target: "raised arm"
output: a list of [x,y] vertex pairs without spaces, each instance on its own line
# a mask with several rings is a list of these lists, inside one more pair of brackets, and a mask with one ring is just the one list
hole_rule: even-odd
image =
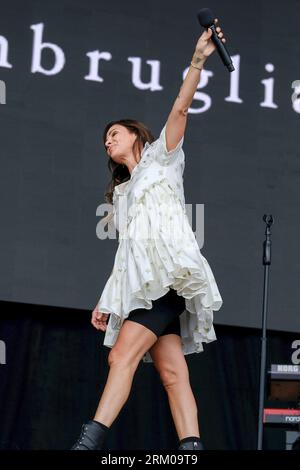
[[[201,72],[208,57],[208,56],[212,54],[216,48],[211,39],[212,31],[209,29],[203,32],[197,43],[188,72],[183,82],[178,95],[175,101],[166,123],[166,140],[167,150],[169,151],[174,149],[184,135],[187,122],[188,110],[191,104],[199,83]],[[216,29],[219,37],[220,37],[224,43],[227,40],[224,38],[219,25]],[[219,19],[215,18],[215,23],[217,23]]]

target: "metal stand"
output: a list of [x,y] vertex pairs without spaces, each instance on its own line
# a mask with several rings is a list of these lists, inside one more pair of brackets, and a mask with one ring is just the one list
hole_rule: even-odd
[[269,266],[271,263],[271,232],[270,228],[273,223],[273,216],[264,214],[263,219],[266,224],[265,236],[266,236],[263,246],[263,265],[265,266],[264,273],[263,303],[262,322],[261,352],[260,375],[259,400],[258,434],[257,450],[262,450],[263,432],[263,418],[264,402],[265,392],[266,370],[266,345],[267,339],[266,335],[267,317],[268,288],[269,272]]

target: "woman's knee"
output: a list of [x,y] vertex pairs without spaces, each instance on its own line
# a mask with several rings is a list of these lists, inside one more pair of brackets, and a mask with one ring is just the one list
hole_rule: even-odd
[[125,321],[121,328],[116,342],[109,353],[108,360],[109,366],[114,363],[126,366],[138,367],[137,366],[145,353],[157,340],[156,335],[145,327],[135,322],[129,321]]
[[189,384],[189,372],[187,364],[182,363],[179,367],[173,364],[167,363],[165,364],[161,364],[158,371],[160,376],[161,381],[164,387],[167,388],[172,387],[176,385],[183,384]]
[[131,367],[136,368],[138,364],[139,361],[132,354],[129,350],[125,351],[117,345],[116,345],[114,346],[113,346],[108,356],[108,363],[110,367],[114,365],[118,365],[124,368],[129,367]]

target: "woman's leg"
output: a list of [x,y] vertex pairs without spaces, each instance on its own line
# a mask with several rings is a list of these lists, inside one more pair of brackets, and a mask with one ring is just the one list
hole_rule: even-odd
[[189,379],[189,371],[182,349],[180,336],[173,334],[168,334],[160,336],[156,342],[149,351],[167,393],[171,411],[177,433],[180,440],[190,436],[196,436],[200,437],[197,406],[191,387]]
[[108,360],[110,368],[106,384],[103,392],[95,415],[93,419],[109,427],[117,417],[120,411],[127,400],[130,392],[135,371],[139,363],[143,356],[157,340],[158,338],[151,330],[136,322],[126,319],[121,328],[116,342],[109,353]]

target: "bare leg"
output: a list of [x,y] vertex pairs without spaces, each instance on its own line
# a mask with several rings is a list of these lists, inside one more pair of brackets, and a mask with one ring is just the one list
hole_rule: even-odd
[[175,383],[165,386],[168,396],[171,411],[174,422],[179,439],[180,440],[189,436],[200,436],[197,413],[197,408],[194,396],[189,383]]
[[149,351],[165,388],[167,393],[172,415],[179,440],[191,436],[195,436],[200,437],[197,406],[191,387],[189,379],[189,373],[186,361],[182,351],[180,336],[174,334],[162,335]]
[[144,326],[136,322],[129,320],[125,320],[122,326],[116,342],[110,352],[108,360],[110,368],[107,381],[103,392],[95,415],[93,419],[100,422],[109,427],[117,417],[120,411],[127,400],[130,392],[135,371],[144,354],[157,340],[157,336],[150,330]]
[[102,423],[109,427],[110,427],[113,422],[118,415],[123,406],[127,400],[131,389],[133,377],[136,369],[133,365],[120,363],[112,363],[110,365],[109,375],[103,392],[94,418],[93,419]]

